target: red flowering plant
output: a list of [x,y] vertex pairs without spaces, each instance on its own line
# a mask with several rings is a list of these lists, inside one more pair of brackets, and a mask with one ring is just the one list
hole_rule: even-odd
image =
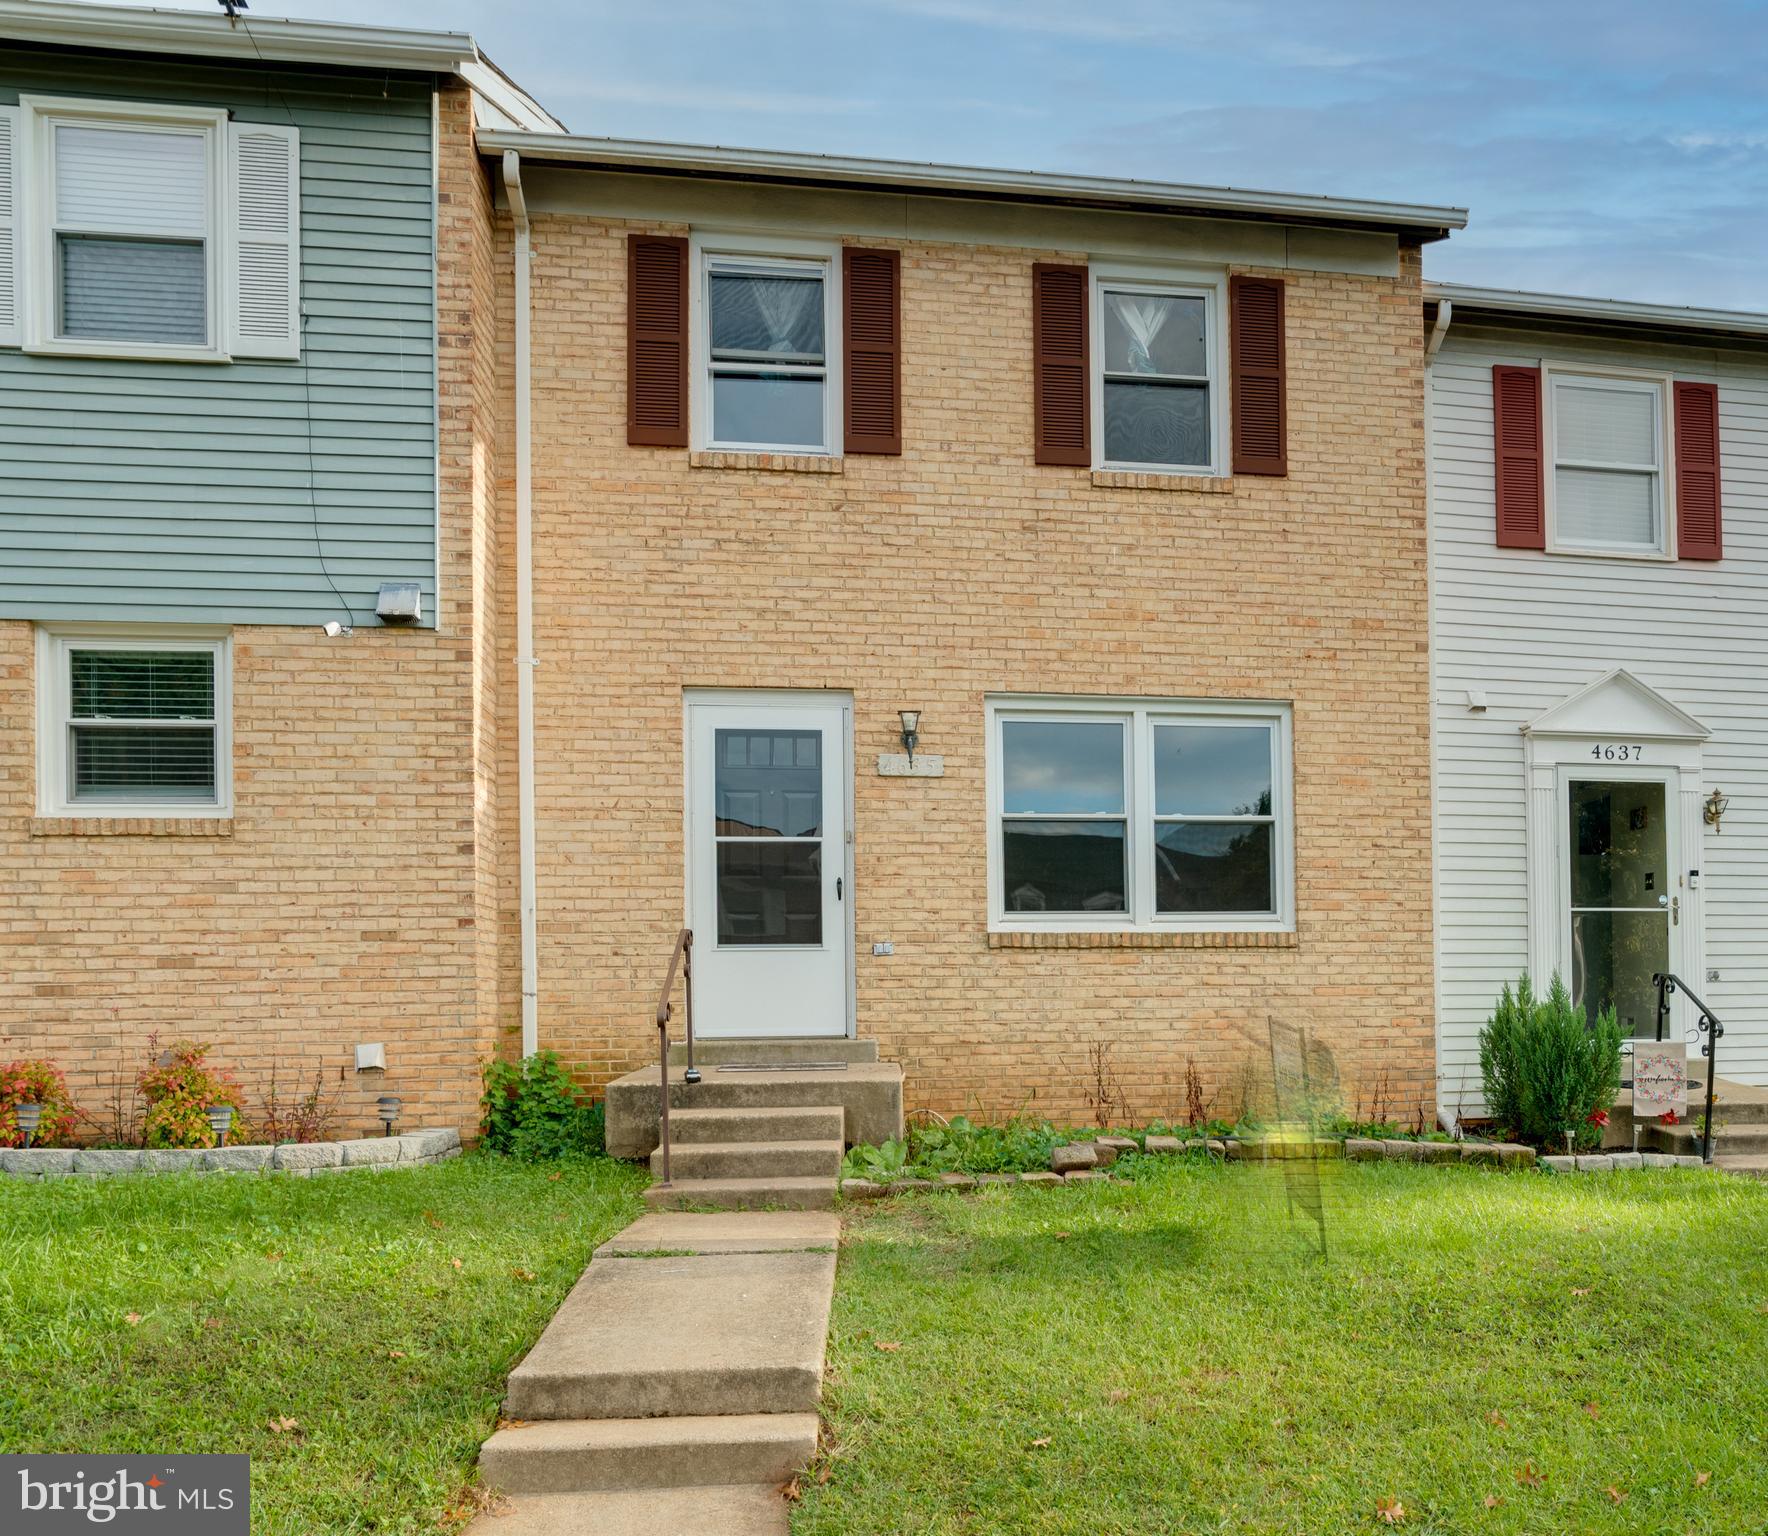
[[0,1067],[0,1147],[17,1148],[24,1146],[24,1137],[18,1126],[17,1105],[31,1102],[42,1107],[32,1146],[52,1147],[63,1145],[73,1130],[76,1114],[63,1073],[49,1061],[37,1059],[19,1059]]
[[1600,1129],[1606,1129],[1611,1121],[1607,1109],[1597,1108],[1587,1116],[1587,1123]]
[[1670,1109],[1660,1116],[1660,1125],[1673,1126],[1680,1123],[1680,1117],[1675,1109]]
[[[218,1139],[207,1118],[207,1110],[218,1105],[230,1105],[238,1117],[243,1097],[236,1081],[225,1069],[209,1065],[206,1060],[211,1044],[186,1041],[176,1043],[162,1051],[157,1050],[157,1036],[149,1040],[150,1064],[139,1074],[136,1086],[149,1105],[144,1124],[144,1143],[151,1148],[213,1148]],[[232,1134],[238,1140],[242,1128],[236,1118]]]

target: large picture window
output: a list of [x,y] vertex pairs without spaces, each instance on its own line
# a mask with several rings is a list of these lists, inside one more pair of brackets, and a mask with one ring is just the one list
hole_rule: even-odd
[[1289,796],[1289,712],[1284,706],[1140,701],[1031,701],[1002,698],[989,703],[991,827],[991,922],[998,928],[1128,928],[1279,929],[1293,925]]
[[225,814],[231,806],[227,638],[178,633],[144,634],[42,632],[40,648],[39,772],[41,809],[45,815],[98,816],[193,816]]

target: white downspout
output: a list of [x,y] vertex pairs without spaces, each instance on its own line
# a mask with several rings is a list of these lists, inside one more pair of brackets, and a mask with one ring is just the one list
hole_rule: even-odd
[[514,222],[516,510],[516,670],[518,717],[518,820],[521,963],[521,1048],[524,1059],[538,1050],[538,962],[535,823],[533,604],[532,561],[532,480],[530,392],[531,300],[531,229],[520,174],[519,153],[507,149],[503,156],[503,179]]
[[1436,357],[1452,321],[1453,308],[1452,302],[1447,299],[1439,299],[1436,316],[1426,344],[1426,360]]

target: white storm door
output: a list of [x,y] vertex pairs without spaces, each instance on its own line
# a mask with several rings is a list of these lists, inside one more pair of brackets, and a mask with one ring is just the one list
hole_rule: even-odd
[[1652,1036],[1656,1030],[1656,973],[1679,969],[1683,921],[1676,792],[1673,778],[1650,772],[1619,777],[1613,772],[1571,770],[1565,782],[1565,815],[1569,980],[1574,1003],[1582,1003],[1591,1018],[1608,1007],[1615,1008],[1623,1036]]
[[734,702],[728,697],[688,701],[688,911],[694,938],[696,1032],[709,1037],[840,1036],[847,1034],[850,889],[847,865],[848,706],[845,701],[785,696]]

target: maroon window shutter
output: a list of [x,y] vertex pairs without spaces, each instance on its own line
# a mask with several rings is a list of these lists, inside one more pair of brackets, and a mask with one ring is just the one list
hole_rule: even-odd
[[1674,382],[1674,416],[1677,552],[1679,559],[1713,561],[1722,558],[1722,519],[1717,386],[1705,383],[1678,381]]
[[1543,550],[1545,546],[1542,381],[1540,368],[1494,365],[1493,384],[1496,509],[1496,542],[1499,547]]
[[1090,467],[1088,352],[1088,268],[1035,262],[1033,270],[1034,460],[1036,464]]
[[844,452],[852,454],[901,455],[902,449],[900,258],[896,250],[850,248],[843,249],[844,411]]
[[1232,470],[1235,474],[1286,476],[1286,362],[1283,281],[1275,279],[1235,275],[1230,278],[1230,327],[1232,438]]
[[688,447],[689,349],[688,324],[688,242],[685,238],[635,234],[629,236],[628,329],[628,444],[670,447]]

